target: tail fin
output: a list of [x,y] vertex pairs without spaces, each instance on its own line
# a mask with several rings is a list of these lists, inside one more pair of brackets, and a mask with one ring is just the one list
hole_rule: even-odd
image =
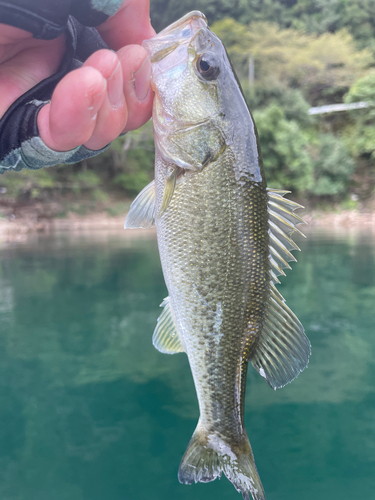
[[190,484],[200,482],[209,482],[221,477],[222,471],[232,483],[237,490],[242,493],[244,500],[250,500],[249,492],[254,500],[265,500],[265,495],[260,478],[258,474],[249,440],[245,434],[240,445],[233,447],[233,449],[218,436],[214,435],[207,436],[200,430],[198,426],[193,435],[181,462],[178,475],[179,481],[184,484]]

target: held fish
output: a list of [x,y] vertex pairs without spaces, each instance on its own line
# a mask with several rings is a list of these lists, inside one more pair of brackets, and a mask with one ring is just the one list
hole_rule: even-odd
[[155,347],[165,353],[185,352],[188,357],[198,397],[200,416],[197,426],[180,465],[178,476],[181,483],[208,482],[220,477],[223,472],[245,499],[264,500],[265,496],[244,424],[244,403],[247,367],[249,361],[273,389],[279,388],[292,381],[307,365],[310,352],[310,344],[299,321],[275,287],[278,277],[294,258],[290,251],[298,248],[291,238],[293,232],[301,232],[294,226],[303,220],[293,212],[301,206],[284,198],[286,191],[267,190],[256,128],[223,44],[209,29],[203,13],[194,10],[143,44],[152,62],[152,86],[155,93],[153,120],[156,153],[155,178],[135,199],[125,222],[125,228],[150,227],[156,223],[160,255],[169,297],[163,301],[164,310],[158,320],[153,339]]

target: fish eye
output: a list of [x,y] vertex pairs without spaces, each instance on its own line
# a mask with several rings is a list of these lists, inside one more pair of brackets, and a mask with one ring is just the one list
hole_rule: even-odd
[[211,81],[216,79],[220,73],[220,69],[216,57],[211,54],[202,54],[198,59],[196,65],[198,71],[202,77],[206,80]]

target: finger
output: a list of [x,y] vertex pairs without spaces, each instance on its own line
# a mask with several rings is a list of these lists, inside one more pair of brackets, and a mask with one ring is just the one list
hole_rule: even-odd
[[82,67],[67,74],[58,84],[51,98],[51,103],[43,107],[38,114],[37,122],[41,139],[50,148],[56,151],[69,151],[89,140],[95,128],[97,115],[106,95],[107,81],[96,68],[89,67]]
[[153,93],[150,86],[151,66],[148,55],[145,49],[138,45],[130,45],[119,50],[117,54],[122,64],[123,77],[124,81],[124,90],[128,112],[128,117],[124,132],[138,128],[149,120],[152,113]]
[[151,116],[153,96],[150,85],[151,68],[147,52],[141,46],[131,45],[118,51],[117,56],[110,52],[112,58],[116,58],[121,64],[115,68],[114,72],[110,75],[110,66],[105,66],[105,57],[108,51],[99,51],[92,55],[85,63],[95,66],[107,80],[107,98],[105,98],[97,116],[96,125],[91,138],[84,144],[88,149],[99,150],[117,137],[120,133],[138,128],[148,121]]
[[32,34],[31,33],[19,28],[0,23],[0,45],[13,44],[25,39],[32,38]]
[[[59,66],[65,50],[65,40],[63,36],[51,41],[30,39],[26,37],[16,43],[16,35],[14,38],[15,42],[2,45],[1,41],[2,35],[1,30],[4,25],[0,25],[0,117],[4,114],[9,107],[16,99],[36,85],[44,79],[56,72]],[[31,37],[32,35],[15,27],[16,32],[22,32]],[[10,41],[10,31],[5,30],[8,35]]]
[[151,25],[150,19],[149,0],[124,0],[120,8],[114,16],[110,17],[107,21],[97,28],[102,37],[109,47],[115,50],[119,50],[120,48],[130,44],[140,44],[143,40],[151,38],[156,34]]
[[97,150],[102,148],[119,136],[126,124],[128,115],[125,97],[124,94],[123,73],[120,61],[116,53],[106,50],[102,50],[93,54],[83,65],[93,67],[98,70],[107,81],[107,91],[105,97],[97,115],[95,127],[91,137],[84,145],[89,149]]

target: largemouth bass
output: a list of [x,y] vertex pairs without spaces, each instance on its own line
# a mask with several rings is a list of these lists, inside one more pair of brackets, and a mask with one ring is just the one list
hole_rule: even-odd
[[223,45],[209,29],[203,13],[194,10],[144,44],[152,63],[152,87],[155,93],[153,120],[156,153],[155,178],[135,199],[125,222],[127,228],[150,227],[156,223],[161,262],[169,296],[163,303],[164,309],[158,321],[153,337],[155,347],[165,353],[185,352],[188,357],[199,401],[200,419],[180,465],[178,476],[181,483],[208,482],[220,477],[223,472],[245,499],[264,500],[265,496],[244,424],[244,404],[247,368],[249,361],[273,389],[280,388],[294,379],[307,365],[310,352],[310,344],[298,319],[288,307],[275,286],[290,260],[295,260],[290,251],[298,248],[290,236],[302,220],[293,212],[299,205],[284,198],[286,191],[267,190],[256,128]]

